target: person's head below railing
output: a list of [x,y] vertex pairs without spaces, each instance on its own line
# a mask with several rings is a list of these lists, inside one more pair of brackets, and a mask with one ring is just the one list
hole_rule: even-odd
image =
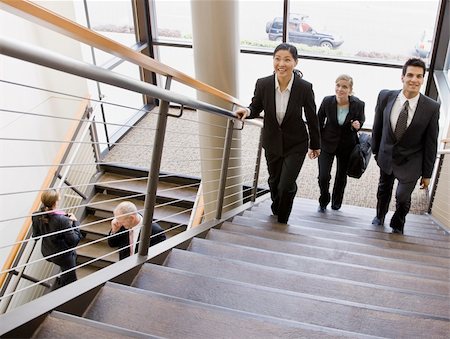
[[[122,249],[119,252],[119,259],[121,260],[137,252],[141,234],[141,229],[143,226],[143,216],[139,213],[135,204],[129,201],[122,201],[114,210],[114,218],[111,222],[111,229],[108,235],[116,235],[108,238],[108,243],[110,247],[117,247]],[[154,245],[166,239],[164,231],[158,223],[152,223],[151,228],[152,237],[150,241],[150,246]]]
[[57,281],[55,285],[56,288],[60,287],[77,280],[76,271],[73,269],[76,265],[76,251],[70,249],[75,247],[79,242],[82,237],[81,233],[78,227],[79,223],[72,213],[69,214],[57,209],[60,196],[56,190],[51,189],[42,193],[41,198],[42,206],[39,211],[34,213],[32,217],[32,223],[33,237],[37,237],[42,236],[41,253],[49,261],[59,266],[63,273]]

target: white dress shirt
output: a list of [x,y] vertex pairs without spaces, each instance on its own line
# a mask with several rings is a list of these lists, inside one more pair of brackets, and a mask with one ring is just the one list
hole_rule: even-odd
[[409,102],[408,117],[407,123],[407,127],[409,126],[414,116],[416,108],[417,108],[418,100],[420,96],[420,93],[413,98],[409,99],[407,99],[404,95],[402,91],[401,91],[397,97],[395,101],[391,111],[390,120],[393,132],[395,129],[400,112],[406,100],[410,101]]
[[292,74],[291,78],[285,90],[281,91],[277,75],[275,75],[275,94],[276,114],[277,120],[279,125],[281,125],[283,121],[286,111],[290,95],[294,77],[294,74]]

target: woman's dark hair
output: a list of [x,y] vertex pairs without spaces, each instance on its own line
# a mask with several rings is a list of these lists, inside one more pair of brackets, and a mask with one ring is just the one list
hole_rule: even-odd
[[276,53],[281,50],[286,50],[290,52],[290,53],[296,62],[298,58],[298,55],[297,48],[294,46],[290,44],[286,43],[281,43],[283,44],[279,44],[275,49],[273,55],[275,56]]

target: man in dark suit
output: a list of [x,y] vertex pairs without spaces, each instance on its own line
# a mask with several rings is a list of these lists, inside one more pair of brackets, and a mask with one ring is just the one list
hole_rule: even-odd
[[[262,132],[262,143],[265,153],[269,176],[268,182],[270,189],[272,201],[272,213],[277,216],[279,223],[287,224],[297,190],[296,181],[309,147],[309,156],[312,160],[320,155],[320,134],[312,84],[302,79],[299,73],[294,69],[298,62],[297,50],[295,46],[284,43],[275,48],[273,59],[274,74],[257,80],[251,104],[248,108],[239,108],[234,113],[241,119],[258,117],[264,110],[264,126]],[[308,129],[303,119],[303,112],[308,124]]]
[[439,103],[419,92],[424,81],[425,65],[421,59],[411,58],[403,65],[402,76],[403,89],[394,91],[382,90],[379,94],[375,112],[375,116],[372,135],[372,149],[380,169],[380,176],[377,195],[377,213],[371,224],[382,226],[390,204],[394,180],[399,180],[396,192],[396,210],[389,224],[393,233],[403,234],[405,218],[410,209],[411,195],[418,179],[421,178],[421,188],[428,187],[436,158],[437,148],[439,110]]
[[[115,218],[111,222],[111,230],[108,235],[116,235],[107,239],[110,247],[120,247],[119,258],[121,260],[135,253],[137,253],[140,236],[140,231],[143,225],[143,217],[138,212],[135,204],[128,201],[121,202],[115,209],[114,214]],[[154,245],[166,239],[163,229],[156,223],[152,223],[151,228],[152,236],[150,242],[150,246]]]

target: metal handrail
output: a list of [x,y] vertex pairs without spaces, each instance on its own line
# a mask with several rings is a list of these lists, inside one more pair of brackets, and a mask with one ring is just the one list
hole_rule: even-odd
[[[96,66],[73,59],[35,46],[4,37],[0,37],[0,53],[15,58],[82,77],[136,92],[152,96],[157,97],[168,102],[172,102],[187,106],[199,110],[207,111],[211,113],[240,121],[233,113],[232,111],[210,104],[164,89],[158,87],[154,85],[145,83],[101,68]],[[261,126],[263,124],[248,121],[249,123]]]

